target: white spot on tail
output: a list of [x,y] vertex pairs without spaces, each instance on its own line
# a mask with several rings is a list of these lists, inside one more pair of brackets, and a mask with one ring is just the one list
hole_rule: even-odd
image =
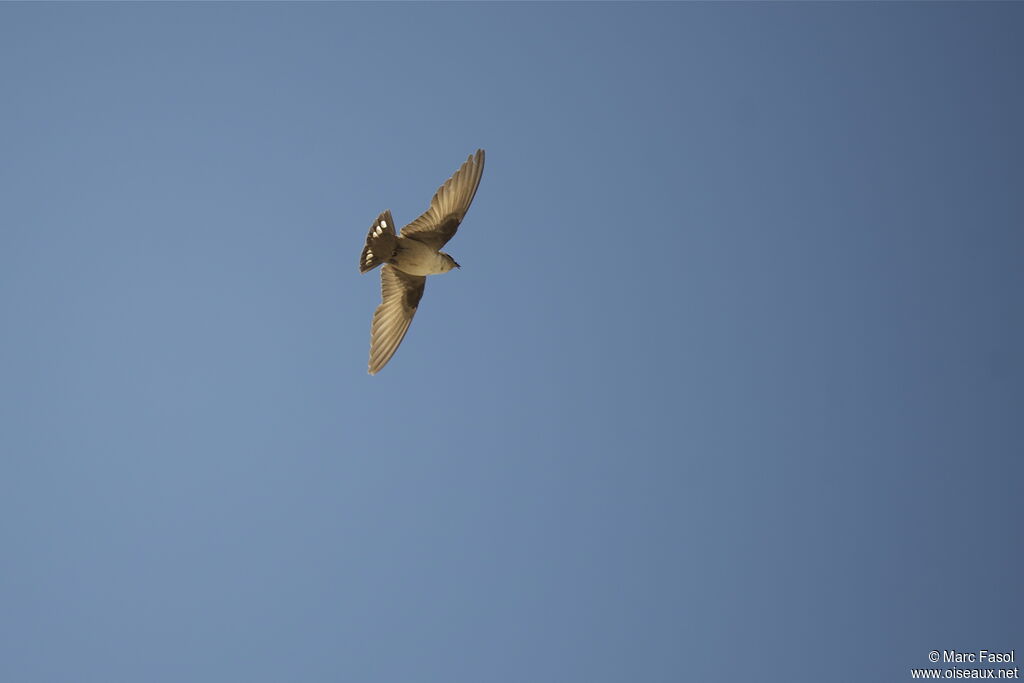
[[379,227],[382,228],[386,229],[387,227],[387,223],[385,220],[381,220],[380,223]]

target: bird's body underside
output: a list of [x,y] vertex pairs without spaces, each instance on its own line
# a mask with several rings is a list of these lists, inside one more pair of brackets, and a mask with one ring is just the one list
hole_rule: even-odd
[[390,243],[382,238],[380,246],[367,244],[360,271],[365,272],[376,266],[379,262],[388,263],[408,274],[422,276],[445,273],[453,268],[451,257],[443,252],[436,251],[415,239],[399,236]]
[[368,232],[365,245],[360,257],[359,271],[363,273],[381,265],[382,302],[375,311],[372,322],[369,374],[376,374],[391,358],[407,332],[424,291],[426,276],[444,273],[458,267],[454,259],[440,250],[456,232],[478,189],[484,165],[484,150],[477,150],[435,194],[427,211],[405,227],[396,235],[390,210],[381,213]]

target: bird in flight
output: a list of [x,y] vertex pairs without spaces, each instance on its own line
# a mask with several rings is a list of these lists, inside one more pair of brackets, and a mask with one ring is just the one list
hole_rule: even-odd
[[371,341],[368,371],[373,376],[388,363],[402,341],[413,319],[424,291],[426,276],[444,273],[460,266],[451,256],[440,250],[455,234],[474,197],[481,179],[484,165],[484,150],[478,149],[436,192],[427,211],[406,226],[396,235],[390,209],[381,213],[370,228],[359,261],[360,272],[364,273],[382,264],[381,273],[382,302],[375,310],[371,326]]

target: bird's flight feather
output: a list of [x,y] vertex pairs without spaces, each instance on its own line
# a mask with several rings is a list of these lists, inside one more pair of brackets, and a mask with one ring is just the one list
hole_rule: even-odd
[[485,152],[481,149],[467,159],[455,174],[440,187],[435,194],[427,211],[402,229],[401,235],[417,240],[435,249],[440,249],[454,236],[474,197],[480,182],[484,166]]
[[371,344],[369,364],[369,374],[376,374],[391,358],[406,334],[418,307],[419,302],[424,292],[426,277],[407,274],[386,263],[381,270],[381,280],[382,302],[375,311],[371,327]]

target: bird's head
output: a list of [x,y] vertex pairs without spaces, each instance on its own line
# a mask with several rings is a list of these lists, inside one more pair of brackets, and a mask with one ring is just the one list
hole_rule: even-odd
[[441,254],[444,258],[445,262],[447,266],[447,270],[449,271],[456,268],[461,268],[461,266],[449,255],[445,253],[441,252]]

